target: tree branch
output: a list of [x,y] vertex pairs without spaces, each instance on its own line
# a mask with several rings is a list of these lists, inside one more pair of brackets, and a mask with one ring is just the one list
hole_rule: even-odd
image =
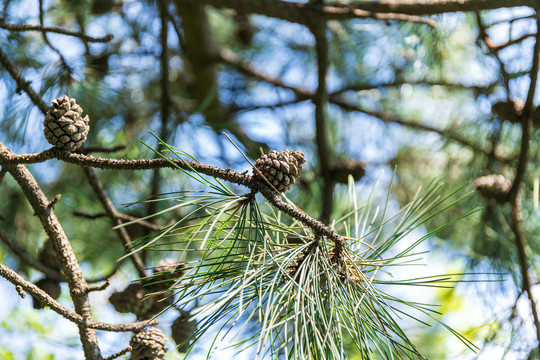
[[[521,120],[522,135],[519,159],[517,164],[515,177],[510,192],[512,223],[512,230],[514,234],[516,246],[518,251],[519,261],[522,278],[522,287],[527,293],[530,304],[538,342],[538,349],[540,352],[540,321],[537,309],[537,305],[532,290],[532,282],[529,273],[529,261],[525,250],[526,242],[521,222],[522,222],[521,190],[527,166],[530,147],[530,139],[533,128],[533,122],[531,114],[533,113],[533,102],[537,84],[538,73],[540,65],[540,31],[537,31],[532,63],[530,74],[530,85]],[[540,16],[537,12],[537,29],[540,29]]]
[[49,108],[47,105],[38,94],[34,91],[30,85],[30,83],[25,80],[12,62],[4,51],[0,47],[0,62],[8,72],[12,78],[16,81],[17,88],[25,91],[31,100],[41,111],[45,115]]
[[[470,141],[462,137],[447,130],[435,128],[427,125],[402,119],[392,114],[376,112],[362,109],[358,107],[347,103],[341,100],[331,96],[330,98],[330,102],[340,106],[343,110],[360,112],[370,116],[375,117],[387,123],[394,123],[420,130],[432,132],[439,134],[440,136],[459,143],[485,155],[489,155],[489,151]],[[497,155],[497,159],[503,162],[507,162],[510,160]]]
[[412,15],[433,15],[454,12],[463,12],[489,10],[494,9],[526,6],[535,8],[539,3],[535,0],[381,0],[374,2],[367,2],[357,3],[351,6],[354,8],[381,13],[396,13]]
[[[230,182],[250,187],[252,181],[251,176],[233,171],[229,169],[224,169],[192,161],[177,159],[166,159],[162,158],[143,160],[128,160],[100,158],[76,153],[72,153],[55,148],[51,148],[40,153],[34,154],[17,155],[11,152],[0,157],[0,165],[26,164],[43,162],[50,159],[56,158],[69,163],[85,166],[103,169],[128,170],[146,170],[156,168],[171,168],[175,169],[179,167],[185,170],[199,172],[203,174],[219,178]],[[0,147],[4,145],[0,141]]]
[[328,223],[333,207],[333,200],[334,184],[330,172],[330,150],[326,134],[325,108],[328,97],[326,86],[326,80],[328,65],[328,42],[326,32],[327,26],[325,21],[320,21],[313,24],[310,29],[315,38],[317,58],[318,82],[317,90],[312,99],[315,109],[315,123],[317,152],[318,156],[321,174],[323,180],[322,189],[322,206],[321,219],[323,223]]
[[[138,217],[125,214],[121,213],[117,211],[116,216],[121,220],[127,222],[134,222],[130,225],[136,225],[147,228],[153,231],[158,231],[162,230],[167,226],[163,226],[148,222]],[[107,213],[105,212],[95,214],[91,214],[78,211],[74,211],[72,215],[88,219],[95,219],[107,216]]]
[[18,24],[8,24],[0,20],[0,28],[5,29],[10,31],[21,32],[31,31],[50,32],[80,38],[87,42],[91,42],[102,43],[111,41],[113,39],[113,35],[107,35],[103,37],[93,37],[85,34],[81,32],[75,32],[67,30],[62,28],[54,27],[45,27],[40,25]]
[[18,242],[14,240],[0,227],[0,239],[14,254],[18,256],[21,261],[30,266],[43,273],[48,279],[57,281],[59,282],[66,281],[65,277],[60,272],[53,268],[47,266],[42,263],[29,254],[26,250],[21,247]]
[[[5,165],[6,168],[17,182],[25,195],[47,234],[50,238],[61,265],[63,271],[68,283],[71,297],[73,301],[76,313],[80,315],[85,321],[92,321],[92,314],[88,296],[86,292],[87,285],[70,243],[48,200],[29,170],[23,165]],[[100,352],[95,331],[82,325],[79,325],[79,333],[86,359],[91,360],[99,360],[102,358]],[[13,154],[4,144],[0,143],[0,159],[4,159],[8,158]]]
[[47,293],[35,285],[23,278],[13,270],[2,264],[0,264],[0,275],[15,286],[18,286],[28,293],[41,301],[51,308],[52,310],[68,320],[75,323],[81,327],[92,329],[116,332],[125,332],[136,331],[148,326],[156,325],[158,322],[157,320],[143,321],[125,324],[110,324],[89,320],[78,314],[69,310],[60,304]]
[[[335,20],[344,20],[356,18],[371,18],[381,20],[393,20],[422,23],[434,27],[435,23],[433,20],[394,11],[375,11],[362,9],[357,4],[356,6],[339,4],[331,4],[327,5],[307,3],[301,3],[273,0],[253,0],[249,1],[239,0],[204,0],[202,3],[219,8],[231,8],[236,10],[237,12],[258,14],[270,17],[278,18],[286,21],[308,25],[314,21]],[[190,0],[177,0],[177,3],[192,4],[201,4],[202,1]]]
[[[169,132],[167,127],[170,113],[170,101],[171,96],[170,92],[169,71],[168,33],[168,18],[169,20],[168,10],[169,0],[160,0],[158,4],[160,19],[161,30],[160,39],[161,47],[160,62],[161,76],[160,80],[161,98],[161,116],[160,131],[159,138],[165,142],[168,140]],[[153,171],[149,195],[150,199],[158,195],[161,184],[161,179],[160,168],[155,168]],[[157,212],[157,202],[152,201],[148,202],[146,211],[149,216]],[[158,144],[157,151],[160,152],[164,148],[161,142]],[[156,152],[155,157],[160,157]]]
[[120,226],[122,222],[119,217],[116,209],[106,194],[104,189],[92,168],[84,167],[83,170],[85,173],[92,188],[105,209],[112,222],[116,232],[120,238],[125,248],[126,253],[132,253],[129,257],[133,263],[140,277],[144,278],[148,276],[148,275],[145,269],[146,267],[139,253],[133,252],[132,240],[125,228]]

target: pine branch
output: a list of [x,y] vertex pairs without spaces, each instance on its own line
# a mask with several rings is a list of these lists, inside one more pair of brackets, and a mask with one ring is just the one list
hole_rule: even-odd
[[129,258],[130,258],[139,274],[139,276],[144,278],[148,275],[145,269],[146,267],[144,262],[139,253],[133,253],[132,240],[125,228],[120,226],[122,223],[116,209],[108,197],[101,183],[92,168],[84,167],[83,169],[88,180],[92,188],[105,209],[105,211],[110,218],[112,222],[116,232],[120,238],[125,248],[126,252],[130,254]]
[[25,91],[33,103],[40,109],[43,114],[47,113],[49,107],[47,105],[37,93],[31,87],[29,82],[24,79],[13,63],[9,58],[5,52],[0,48],[0,62],[8,72],[12,78],[16,81],[17,89]]
[[26,164],[37,163],[56,158],[63,161],[74,164],[102,169],[129,170],[145,170],[157,168],[181,168],[185,170],[194,170],[203,174],[219,178],[230,182],[250,187],[251,181],[251,176],[233,171],[229,169],[224,169],[192,161],[177,159],[166,159],[162,158],[142,160],[132,160],[110,159],[89,156],[82,154],[72,153],[55,148],[51,148],[40,153],[34,154],[16,155],[12,153],[6,154],[0,158],[0,165]]
[[14,285],[19,287],[23,290],[41,301],[51,308],[54,311],[66,319],[78,325],[82,328],[101,330],[115,332],[127,332],[136,331],[148,326],[156,325],[159,322],[156,320],[142,321],[133,323],[123,324],[117,324],[117,325],[98,322],[92,320],[84,317],[77,313],[71,311],[60,304],[47,293],[35,285],[23,278],[13,270],[2,264],[0,264],[0,275]]
[[330,150],[328,142],[325,117],[326,117],[325,110],[328,97],[326,86],[326,80],[329,60],[328,53],[328,41],[326,32],[327,28],[326,20],[318,22],[313,22],[310,29],[315,38],[317,58],[318,80],[318,85],[312,100],[315,106],[315,126],[316,134],[315,139],[321,174],[323,180],[322,189],[322,206],[321,221],[328,224],[333,208],[334,181],[332,179],[330,171]]
[[29,254],[26,250],[21,247],[19,243],[13,239],[0,227],[0,239],[21,261],[46,275],[47,278],[58,281],[58,282],[65,281],[65,277],[61,273],[55,269],[45,265]]
[[0,28],[16,32],[36,31],[48,33],[49,32],[80,38],[85,41],[90,42],[102,43],[111,41],[114,37],[110,34],[103,37],[93,37],[85,34],[81,32],[75,32],[67,30],[62,28],[56,27],[45,27],[41,25],[17,24],[8,24],[0,20]]
[[[29,170],[23,165],[4,165],[19,185],[33,209],[35,214],[39,219],[44,229],[51,240],[69,287],[71,297],[75,307],[75,312],[81,316],[85,321],[92,321],[92,314],[88,296],[86,292],[87,285],[70,243],[48,200]],[[96,335],[95,330],[88,328],[83,325],[79,325],[79,333],[84,352],[87,360],[100,360],[101,356]],[[4,144],[0,143],[0,159],[5,159],[11,156],[11,151]]]
[[[249,1],[239,0],[204,0],[203,3],[209,5],[219,8],[231,8],[236,10],[237,12],[263,15],[301,24],[308,25],[313,22],[329,20],[345,20],[357,18],[371,18],[379,20],[394,20],[419,23],[434,27],[435,23],[433,20],[394,11],[378,12],[362,9],[357,6],[338,4],[332,4],[324,5],[310,2],[306,3],[300,3],[275,0],[253,0]],[[189,0],[177,0],[177,3],[190,4],[201,4],[201,1]]]
[[382,0],[375,2],[365,2],[352,5],[353,8],[380,13],[396,13],[412,15],[432,15],[455,12],[464,12],[488,10],[503,8],[521,7],[524,6],[536,8],[538,4],[536,0]]
[[[141,219],[142,218],[121,213],[117,211],[115,216],[124,222],[129,222],[134,223],[131,225],[137,225],[148,229],[154,231],[159,231],[164,230],[165,226],[158,225]],[[83,212],[78,211],[74,211],[73,214],[75,216],[93,220],[107,216],[108,216],[106,212],[99,213],[95,214],[91,214]]]
[[[339,106],[346,111],[357,111],[376,118],[388,123],[394,123],[420,130],[432,132],[439,134],[440,136],[459,143],[485,155],[489,155],[489,151],[470,141],[448,130],[435,128],[431,126],[415,122],[408,121],[390,113],[383,113],[366,110],[354,105],[349,104],[342,100],[335,97],[330,97],[330,102],[331,102]],[[497,159],[504,163],[509,162],[510,159],[504,158],[500,155],[496,155]]]
[[[168,32],[169,16],[168,12],[169,0],[163,0],[158,2],[160,22],[160,42],[161,46],[160,63],[161,75],[160,79],[161,99],[160,108],[161,106],[160,139],[167,141],[169,136],[168,123],[170,112],[170,102],[171,96],[169,78],[169,61],[168,38]],[[160,172],[160,168],[153,169],[149,198],[157,196],[161,185],[162,178]],[[147,205],[147,215],[153,214],[157,212],[157,202],[150,201]],[[162,150],[163,146],[160,141],[157,150],[158,152]]]
[[132,347],[130,346],[128,346],[128,347],[120,351],[105,358],[103,359],[106,360],[113,360],[128,353],[132,351]]

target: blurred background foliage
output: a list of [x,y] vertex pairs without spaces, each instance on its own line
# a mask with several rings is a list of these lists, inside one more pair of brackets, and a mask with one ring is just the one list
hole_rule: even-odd
[[[356,177],[359,196],[367,199],[375,182],[380,182],[379,192],[383,195],[396,168],[390,201],[397,208],[411,200],[419,188],[442,176],[449,192],[485,174],[498,173],[513,178],[520,146],[521,126],[500,117],[491,107],[498,101],[526,98],[534,43],[531,36],[499,50],[495,57],[479,29],[478,17],[496,46],[537,31],[532,8],[507,8],[474,14],[454,13],[430,17],[437,25],[389,20],[359,19],[328,22],[327,32],[329,61],[324,130],[315,127],[312,97],[317,88],[317,57],[314,38],[307,27],[279,19],[182,2],[121,0],[66,1],[4,0],[1,9],[3,24],[40,24],[40,7],[45,26],[62,27],[96,36],[115,35],[108,43],[94,43],[58,34],[0,30],[0,47],[47,103],[63,94],[75,98],[92,120],[87,148],[123,148],[105,156],[139,159],[155,156],[139,139],[158,146],[148,130],[206,163],[241,171],[252,168],[221,132],[227,132],[254,162],[261,150],[302,149],[307,159],[301,182],[286,195],[308,213],[319,217],[325,206],[332,206],[334,216],[346,209],[347,185],[331,181],[334,203],[323,202],[325,189],[315,137],[317,130],[325,134],[331,164],[343,158],[361,164],[366,173]],[[533,359],[535,344],[529,307],[521,290],[521,275],[510,223],[510,206],[494,204],[475,193],[448,211],[430,220],[425,228],[432,229],[451,221],[478,204],[484,209],[441,231],[429,240],[427,261],[449,272],[473,271],[502,274],[496,284],[460,284],[457,289],[441,289],[429,295],[446,321],[480,346],[478,355],[468,352],[438,324],[429,329],[411,326],[414,341],[429,358]],[[29,166],[49,198],[63,194],[56,210],[88,278],[96,278],[111,272],[124,251],[107,217],[85,218],[73,214],[99,215],[103,209],[79,168],[56,161]],[[99,170],[99,177],[118,211],[140,218],[164,208],[163,201],[122,206],[161,193],[190,189],[195,185],[175,170],[120,172]],[[68,359],[41,342],[12,343],[9,339],[31,332],[32,339],[51,337],[53,319],[23,305],[12,290],[1,302],[0,351],[1,359]],[[5,69],[1,69],[0,140],[17,153],[39,152],[49,147],[42,135],[42,115],[25,94],[21,94]],[[35,257],[46,238],[15,182],[7,175],[1,184],[0,227]],[[533,182],[540,177],[538,127],[532,133],[530,159],[524,179],[522,216],[533,283],[537,281],[540,246],[540,212],[533,207]],[[41,275],[21,261],[0,242],[0,260],[34,281]],[[136,274],[127,261],[116,275],[116,285],[136,279]],[[147,230],[136,225],[127,227],[133,239],[148,235]],[[165,226],[180,214],[172,212],[151,220]],[[158,251],[144,253],[152,264],[163,255]],[[54,340],[70,347],[73,334]],[[93,299],[96,309],[106,301],[96,295]],[[163,52],[164,23],[167,49]]]

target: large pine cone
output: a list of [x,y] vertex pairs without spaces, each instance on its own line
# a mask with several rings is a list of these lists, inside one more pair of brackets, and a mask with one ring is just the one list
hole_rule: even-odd
[[133,335],[130,342],[132,348],[131,353],[131,360],[160,360],[164,359],[167,350],[166,343],[166,338],[162,331],[155,327],[149,327]]
[[117,292],[115,291],[109,298],[109,302],[114,306],[115,310],[121,313],[125,313],[130,312],[135,314],[138,319],[148,319],[161,312],[173,303],[173,292],[166,292],[150,295],[151,290],[140,283],[133,283],[121,291]]
[[[54,300],[58,299],[61,293],[61,287],[59,282],[45,278],[36,282],[35,285],[50,295]],[[43,309],[46,304],[37,298],[32,296],[33,304],[34,309]]]
[[477,178],[474,182],[474,185],[477,191],[481,193],[485,197],[489,199],[493,199],[500,203],[505,202],[511,189],[512,185],[511,181],[507,179],[502,175],[488,175]]
[[[284,192],[288,190],[290,186],[297,181],[299,173],[305,160],[303,152],[295,150],[285,150],[279,153],[276,151],[272,150],[267,154],[263,155],[256,161],[255,166],[270,183],[280,192]],[[267,183],[261,176],[258,171],[254,170],[254,176],[258,178],[263,182]]]
[[187,352],[193,341],[186,341],[194,334],[195,334],[198,328],[196,320],[189,320],[189,312],[182,312],[182,314],[172,323],[171,328],[171,335],[173,339],[177,345],[177,350],[183,353]]
[[163,291],[168,289],[177,280],[185,275],[186,264],[182,263],[178,263],[177,259],[171,258],[164,258],[159,261],[156,265],[153,270],[153,277],[151,286],[152,290],[159,291]]
[[89,119],[88,115],[82,118],[83,109],[77,104],[75,99],[65,96],[52,101],[52,105],[49,109],[43,123],[45,136],[49,143],[58,148],[70,151],[74,151],[86,141],[89,130]]

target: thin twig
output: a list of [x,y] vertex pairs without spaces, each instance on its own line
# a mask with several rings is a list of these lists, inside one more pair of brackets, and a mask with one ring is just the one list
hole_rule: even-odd
[[[123,221],[133,223],[129,225],[135,226],[136,225],[147,228],[153,231],[160,231],[166,228],[168,226],[163,226],[151,223],[138,217],[125,214],[117,212],[117,217]],[[78,211],[74,211],[73,214],[75,216],[84,218],[89,219],[96,219],[106,217],[108,213],[104,212],[95,214],[90,214],[83,212]]]
[[114,36],[109,34],[103,37],[93,37],[85,34],[81,32],[75,32],[67,30],[62,28],[54,27],[47,27],[40,25],[18,24],[8,24],[0,21],[0,28],[5,29],[11,31],[22,32],[31,31],[35,31],[56,33],[69,36],[80,38],[85,41],[90,42],[102,43],[111,41]]
[[45,265],[29,254],[26,250],[21,247],[19,243],[13,239],[0,227],[0,240],[24,263],[41,272],[47,276],[50,280],[60,281],[65,281],[65,277],[57,270],[53,268],[49,267]]
[[[58,48],[53,45],[48,39],[47,34],[48,33],[42,30],[41,32],[45,43],[59,56],[62,64],[64,66],[68,73],[71,73],[71,68],[67,62],[63,55]],[[39,0],[39,17],[40,25],[43,29],[44,27],[44,15],[43,0]]]
[[490,38],[487,34],[486,27],[483,22],[479,11],[476,11],[475,14],[479,30],[478,39],[481,39],[487,47],[490,53],[497,61],[499,65],[499,70],[503,78],[504,85],[507,90],[507,100],[510,100],[509,95],[510,97],[510,90],[509,92],[510,87],[509,83],[510,79],[510,76],[506,70],[504,64],[499,55],[495,45],[494,46]]
[[358,91],[369,90],[381,88],[392,87],[396,87],[401,86],[405,84],[414,85],[437,86],[460,89],[467,89],[477,91],[487,91],[500,84],[496,83],[488,84],[487,86],[471,85],[467,85],[459,83],[451,83],[444,81],[416,80],[411,81],[401,80],[395,80],[397,81],[386,82],[371,84],[359,84],[349,85],[337,90],[330,93],[330,96],[336,96],[349,91],[357,92]]
[[219,59],[224,62],[235,67],[239,71],[250,76],[257,78],[278,87],[292,91],[299,100],[309,100],[315,95],[309,90],[287,85],[281,81],[281,79],[274,78],[261,73],[254,68],[251,63],[242,59],[229,49],[222,48],[219,53]]
[[43,114],[47,113],[49,107],[47,105],[38,94],[34,91],[30,85],[30,83],[25,80],[17,69],[15,65],[11,61],[5,52],[0,48],[0,62],[9,73],[11,77],[15,80],[18,89],[25,91],[30,98],[33,103],[40,109]]
[[499,45],[493,45],[489,46],[492,51],[499,51],[504,49],[510,46],[515,45],[520,43],[524,40],[531,37],[535,37],[537,35],[535,34],[526,34],[520,37],[509,41],[503,44]]
[[66,308],[60,304],[47,293],[37,286],[26,280],[14,271],[1,263],[0,266],[0,275],[12,284],[21,288],[26,292],[39,300],[48,306],[54,311],[63,317],[75,323],[84,328],[116,332],[125,332],[136,331],[148,326],[154,325],[158,324],[157,320],[143,321],[125,324],[109,324],[90,320]]
[[311,217],[304,212],[293,206],[283,201],[279,196],[279,194],[272,190],[265,184],[261,182],[254,182],[252,187],[257,190],[271,203],[279,209],[290,216],[298,220],[313,230],[315,234],[319,234],[326,237],[331,240],[337,245],[345,246],[345,239],[330,228],[318,220]]
[[[405,120],[392,114],[366,110],[354,105],[349,104],[340,99],[334,97],[330,97],[330,102],[339,106],[346,111],[351,111],[360,112],[370,116],[375,117],[387,123],[394,123],[420,130],[432,132],[439,134],[440,136],[459,143],[485,155],[489,154],[489,150],[485,149],[474,143],[446,129],[440,129],[427,125],[415,122]],[[500,155],[497,155],[497,159],[505,164],[511,160],[506,158],[505,158]]]
[[87,292],[103,291],[104,290],[109,286],[110,286],[110,281],[107,279],[104,283],[100,285],[96,285],[88,286],[87,288]]
[[[14,240],[0,227],[0,239],[13,253],[19,257],[19,259],[27,265],[43,273],[48,279],[60,282],[64,282],[67,280],[62,273],[55,269],[48,267],[36,259],[20,246],[19,242]],[[118,262],[112,271],[107,274],[93,279],[86,279],[86,283],[93,283],[105,281],[115,274],[122,262]]]
[[128,346],[128,347],[122,350],[121,351],[111,355],[103,359],[106,360],[111,360],[115,359],[132,351],[132,347],[130,346]]
[[139,253],[133,251],[132,239],[125,228],[121,226],[122,222],[117,215],[118,213],[116,209],[107,195],[101,183],[92,168],[84,167],[83,169],[88,179],[90,184],[111,220],[114,228],[121,240],[125,248],[126,253],[131,253],[130,258],[139,274],[140,277],[144,278],[148,276],[144,262]]

